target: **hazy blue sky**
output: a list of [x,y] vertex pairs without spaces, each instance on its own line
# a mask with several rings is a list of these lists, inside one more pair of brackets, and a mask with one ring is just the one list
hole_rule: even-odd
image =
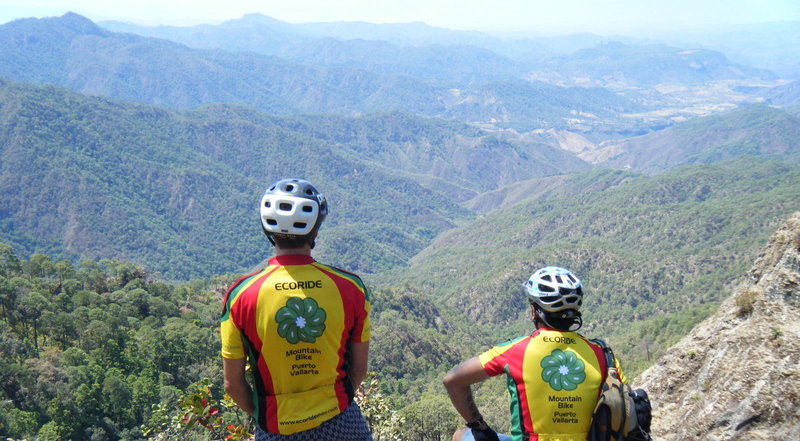
[[143,24],[167,24],[186,25],[202,23],[217,23],[253,12],[258,12],[287,22],[356,21],[383,23],[419,21],[431,25],[454,29],[467,29],[491,31],[593,32],[602,34],[619,33],[640,33],[650,30],[684,29],[717,24],[738,24],[777,21],[800,21],[800,0],[468,0],[160,0],[0,0],[0,23],[23,17],[58,16],[71,9],[94,20],[116,19]]

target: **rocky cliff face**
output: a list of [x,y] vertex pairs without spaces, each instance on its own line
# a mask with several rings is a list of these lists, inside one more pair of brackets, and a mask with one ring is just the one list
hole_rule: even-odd
[[691,333],[670,349],[658,363],[640,375],[634,383],[648,391],[654,408],[653,436],[656,441],[673,440],[800,440],[800,212],[793,215],[773,236],[749,272],[748,277],[720,307],[716,313],[693,329]]

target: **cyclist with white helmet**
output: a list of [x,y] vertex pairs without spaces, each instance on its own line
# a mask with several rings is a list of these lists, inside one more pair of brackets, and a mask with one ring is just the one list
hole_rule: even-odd
[[[443,382],[455,408],[466,421],[467,429],[458,430],[453,437],[454,441],[540,440],[585,441],[590,428],[592,415],[607,371],[602,348],[576,332],[582,325],[580,308],[583,300],[582,283],[576,276],[564,268],[549,266],[535,271],[524,285],[531,308],[531,316],[536,328],[532,334],[514,339],[499,345],[453,368],[444,378]],[[470,385],[500,374],[506,374],[511,401],[512,426],[510,435],[498,434],[487,425],[474,402]]]
[[[328,201],[310,182],[300,179],[283,179],[270,186],[262,197],[259,209],[262,229],[276,250],[265,268],[237,280],[225,294],[220,329],[225,389],[238,406],[254,417],[256,423],[256,441],[278,440],[301,441],[372,441],[363,416],[352,398],[367,372],[370,298],[360,277],[346,271],[316,262],[311,255],[319,229],[328,213]],[[248,383],[245,374],[247,364],[252,375],[253,384]]]

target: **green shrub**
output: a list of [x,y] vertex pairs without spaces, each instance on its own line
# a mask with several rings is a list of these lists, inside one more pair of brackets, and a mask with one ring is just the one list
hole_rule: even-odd
[[737,309],[737,316],[742,317],[748,316],[753,312],[756,299],[759,293],[753,290],[748,290],[739,294],[736,299],[735,302]]

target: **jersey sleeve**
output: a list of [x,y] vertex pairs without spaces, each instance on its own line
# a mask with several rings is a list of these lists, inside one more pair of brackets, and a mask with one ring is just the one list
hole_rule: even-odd
[[523,337],[521,337],[496,346],[479,355],[479,360],[484,370],[490,377],[499,375],[505,373],[505,368],[508,363],[508,358],[509,352]]
[[221,322],[220,326],[221,348],[221,354],[223,358],[232,359],[240,359],[245,357],[242,340],[240,332],[229,315],[226,319]]
[[371,336],[370,331],[370,310],[371,308],[369,295],[365,287],[363,294],[363,304],[357,308],[356,321],[352,334],[352,341],[360,343],[363,342],[368,342]]
[[245,358],[244,350],[241,333],[234,323],[231,311],[231,307],[238,291],[241,287],[241,283],[246,277],[240,279],[229,288],[223,300],[223,312],[220,323],[221,354],[223,358],[232,359],[238,359]]

